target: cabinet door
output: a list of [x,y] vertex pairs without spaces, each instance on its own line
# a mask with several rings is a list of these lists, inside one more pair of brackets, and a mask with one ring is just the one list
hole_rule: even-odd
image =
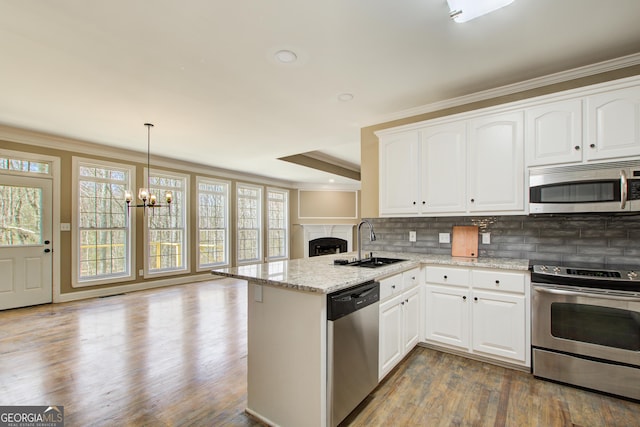
[[425,289],[425,340],[445,344],[468,350],[469,346],[469,318],[468,289],[452,288],[440,286],[427,285]]
[[587,160],[593,160],[617,157],[636,156],[640,155],[640,87],[632,87],[599,94],[587,97],[588,136],[585,151]]
[[380,214],[413,214],[418,213],[419,207],[418,201],[419,195],[419,131],[409,131],[404,133],[389,135],[381,139],[379,147],[380,165],[379,190],[380,202]]
[[512,295],[478,291],[473,291],[472,323],[472,351],[480,352],[524,362],[526,357],[525,302],[525,297],[520,295]]
[[411,350],[418,343],[420,338],[419,327],[419,288],[413,288],[413,289],[404,293],[402,302],[403,310],[403,354],[405,354]]
[[379,379],[381,379],[400,361],[403,356],[403,344],[402,329],[403,323],[401,302],[403,301],[403,295],[398,296],[380,305],[379,330]]
[[525,110],[526,129],[525,144],[527,148],[528,165],[546,165],[562,163],[582,162],[582,103],[580,99],[560,101]]
[[466,211],[466,123],[452,123],[423,129],[421,133],[421,155],[422,159],[421,166],[421,194],[422,211],[427,213],[436,212],[462,212]]
[[523,145],[523,116],[521,112],[493,115],[476,119],[470,122],[469,161],[468,201],[469,212],[524,211],[524,168]]

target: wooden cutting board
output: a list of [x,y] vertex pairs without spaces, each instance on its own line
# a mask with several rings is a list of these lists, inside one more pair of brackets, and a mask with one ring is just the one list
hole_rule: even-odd
[[478,257],[478,241],[479,231],[478,226],[454,226],[453,229],[452,252],[452,256],[457,257]]

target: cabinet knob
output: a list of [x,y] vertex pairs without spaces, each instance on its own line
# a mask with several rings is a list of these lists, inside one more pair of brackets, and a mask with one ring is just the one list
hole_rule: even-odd
[[596,145],[592,143],[591,145],[590,143],[590,148],[595,148],[596,146]]
[[462,299],[466,301],[467,297],[465,296],[461,297],[464,298]]
[[407,298],[405,301],[405,303],[407,303],[408,305],[409,302]]
[[444,279],[447,279],[448,278],[447,275],[444,275]]
[[426,203],[426,201],[422,201],[422,204],[425,205]]
[[474,301],[478,301],[478,298],[476,297],[474,297]]
[[416,202],[414,201],[411,203],[414,205],[416,205]]
[[574,145],[574,149],[577,151],[581,150],[580,149],[580,146],[576,145],[575,147]]
[[495,280],[495,284],[498,285],[500,284],[500,281],[499,280]]
[[472,199],[469,200],[472,202],[472,203],[476,201],[472,198]]
[[394,285],[391,286],[393,290],[394,289],[397,287]]
[[404,305],[406,303],[403,301],[402,300],[401,305]]

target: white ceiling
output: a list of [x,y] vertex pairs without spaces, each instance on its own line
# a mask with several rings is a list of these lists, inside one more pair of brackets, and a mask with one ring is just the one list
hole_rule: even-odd
[[[355,183],[350,180],[277,160],[281,157],[316,150],[359,165],[360,127],[381,121],[397,112],[634,53],[640,52],[640,0],[517,0],[508,7],[461,25],[449,20],[446,0],[327,0],[319,2],[300,0],[121,0],[99,1],[73,0],[0,0],[0,123],[108,145],[146,151],[146,121],[156,124],[151,136],[152,154],[299,183],[324,183],[334,177],[337,184]],[[295,51],[299,60],[291,65],[277,62],[272,54],[283,48]],[[355,95],[351,102],[339,102],[338,95],[346,92]]]

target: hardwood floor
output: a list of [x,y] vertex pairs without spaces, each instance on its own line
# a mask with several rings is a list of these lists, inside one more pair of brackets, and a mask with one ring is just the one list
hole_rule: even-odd
[[[246,285],[241,281],[224,279],[69,303],[41,306],[0,312],[0,405],[64,405],[66,426],[261,426],[243,412],[246,404]],[[386,379],[344,424],[354,426],[627,426],[640,425],[640,404],[535,379],[528,374],[482,363],[424,348],[416,348]]]

